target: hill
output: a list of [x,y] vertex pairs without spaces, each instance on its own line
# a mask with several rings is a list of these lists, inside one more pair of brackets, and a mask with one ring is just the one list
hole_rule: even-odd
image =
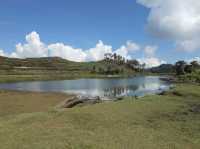
[[78,62],[68,61],[68,60],[57,57],[32,58],[21,59],[4,57],[0,57],[0,82],[18,81],[31,80],[43,80],[62,79],[66,79],[80,77],[104,77],[108,75],[122,76],[123,75],[131,75],[135,74],[136,70],[130,67],[129,67],[125,64],[112,63],[106,60],[99,61],[95,62]]
[[152,73],[167,74],[171,74],[176,72],[175,67],[174,65],[170,64],[164,64],[160,65],[161,66],[151,68],[150,70]]

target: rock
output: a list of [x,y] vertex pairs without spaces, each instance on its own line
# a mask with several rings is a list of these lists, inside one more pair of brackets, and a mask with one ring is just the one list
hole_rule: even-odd
[[64,105],[61,107],[66,108],[72,108],[77,105],[80,104],[94,104],[102,102],[102,101],[99,96],[94,97],[88,96],[77,96],[75,97],[74,97],[66,101]]
[[166,95],[168,93],[165,91],[161,91],[163,92],[158,93],[158,95]]
[[115,101],[119,101],[123,100],[123,97],[117,97]]
[[179,97],[183,96],[180,92],[176,91],[173,91],[172,94],[176,96],[181,96]]
[[189,111],[196,114],[200,114],[200,104],[198,105],[193,105],[191,109],[189,109]]

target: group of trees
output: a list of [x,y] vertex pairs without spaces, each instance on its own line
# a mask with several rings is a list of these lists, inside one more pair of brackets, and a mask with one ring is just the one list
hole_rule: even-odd
[[193,61],[190,63],[189,64],[184,61],[179,61],[177,62],[176,62],[175,66],[176,74],[179,75],[183,75],[187,73],[191,73],[196,70],[199,69],[200,69],[200,65],[197,61]]
[[115,53],[107,53],[104,55],[104,59],[102,65],[98,67],[99,66],[93,66],[92,71],[92,72],[96,73],[105,74],[116,74],[123,73],[128,70],[132,70],[136,72],[142,72],[145,70],[145,72],[148,72],[150,69],[154,74],[154,72],[163,73],[174,73],[174,72],[178,75],[182,75],[194,72],[197,70],[200,72],[200,63],[196,62],[198,61],[193,61],[190,63],[188,63],[184,61],[179,61],[174,64],[175,65],[169,64],[164,64],[158,67],[153,68],[149,69],[145,69],[145,65],[146,64],[140,64],[140,62],[138,60],[134,59],[130,59],[128,60],[120,55],[119,55]]
[[104,74],[111,75],[122,73],[124,73],[124,69],[123,68],[111,67],[111,65],[107,65],[109,66],[101,66],[99,67],[93,66],[92,71],[92,73]]
[[111,63],[112,65],[112,63],[120,65],[124,65],[129,68],[135,70],[141,70],[145,68],[145,64],[140,64],[140,62],[135,59],[127,60],[123,57],[122,56],[115,53],[114,54],[110,53],[106,53],[104,57],[104,59],[105,61]]
[[114,54],[110,53],[106,53],[104,56],[104,60],[110,63],[114,63],[120,65],[122,65],[126,63],[126,59],[120,55],[117,55],[115,52]]
[[145,64],[140,65],[139,61],[138,61],[134,59],[130,60],[126,60],[126,58],[122,57],[122,56],[115,53],[107,53],[104,55],[104,59],[102,64],[104,64],[104,65],[97,67],[99,66],[93,66],[92,71],[93,73],[106,74],[120,74],[125,72],[125,70],[130,70],[138,72],[144,70],[145,66]]

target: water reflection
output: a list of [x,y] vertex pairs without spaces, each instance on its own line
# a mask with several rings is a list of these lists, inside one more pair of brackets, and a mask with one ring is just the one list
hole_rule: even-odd
[[130,92],[136,91],[138,88],[139,87],[135,85],[132,85],[128,86],[121,86],[110,88],[104,89],[104,96],[113,97],[125,96],[129,94],[130,94]]
[[75,94],[81,94],[95,96],[107,96],[111,97],[126,96],[142,96],[148,94],[156,93],[169,88],[169,84],[160,80],[159,77],[134,77],[136,78],[114,79],[82,79],[74,80],[52,81],[44,81],[28,82],[14,83],[0,84],[0,89],[22,90],[29,91],[44,91],[59,92],[63,92]]

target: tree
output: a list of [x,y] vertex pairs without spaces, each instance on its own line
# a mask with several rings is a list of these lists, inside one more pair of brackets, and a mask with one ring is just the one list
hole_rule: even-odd
[[106,61],[110,61],[112,58],[112,54],[110,53],[106,53],[104,54],[104,58]]
[[139,61],[135,60],[128,60],[127,62],[127,66],[132,69],[140,69],[140,65]]
[[144,71],[146,66],[146,64],[144,63],[139,65],[141,66],[140,67],[141,71]]
[[193,66],[191,65],[186,65],[184,71],[187,73],[192,73],[193,69]]
[[99,66],[98,71],[100,74],[104,73],[104,69],[100,67]]
[[176,61],[175,67],[177,76],[178,75],[183,75],[187,72],[185,72],[185,68],[187,64],[185,61],[178,61],[177,63]]
[[95,73],[96,71],[96,66],[93,66],[92,69],[92,73]]
[[117,54],[115,52],[113,55],[114,61],[118,60],[117,59]]
[[106,73],[109,74],[111,73],[111,67],[110,64],[107,68],[107,69]]
[[199,68],[200,68],[200,64],[196,61],[193,61],[189,64],[191,64],[192,68],[193,71]]

